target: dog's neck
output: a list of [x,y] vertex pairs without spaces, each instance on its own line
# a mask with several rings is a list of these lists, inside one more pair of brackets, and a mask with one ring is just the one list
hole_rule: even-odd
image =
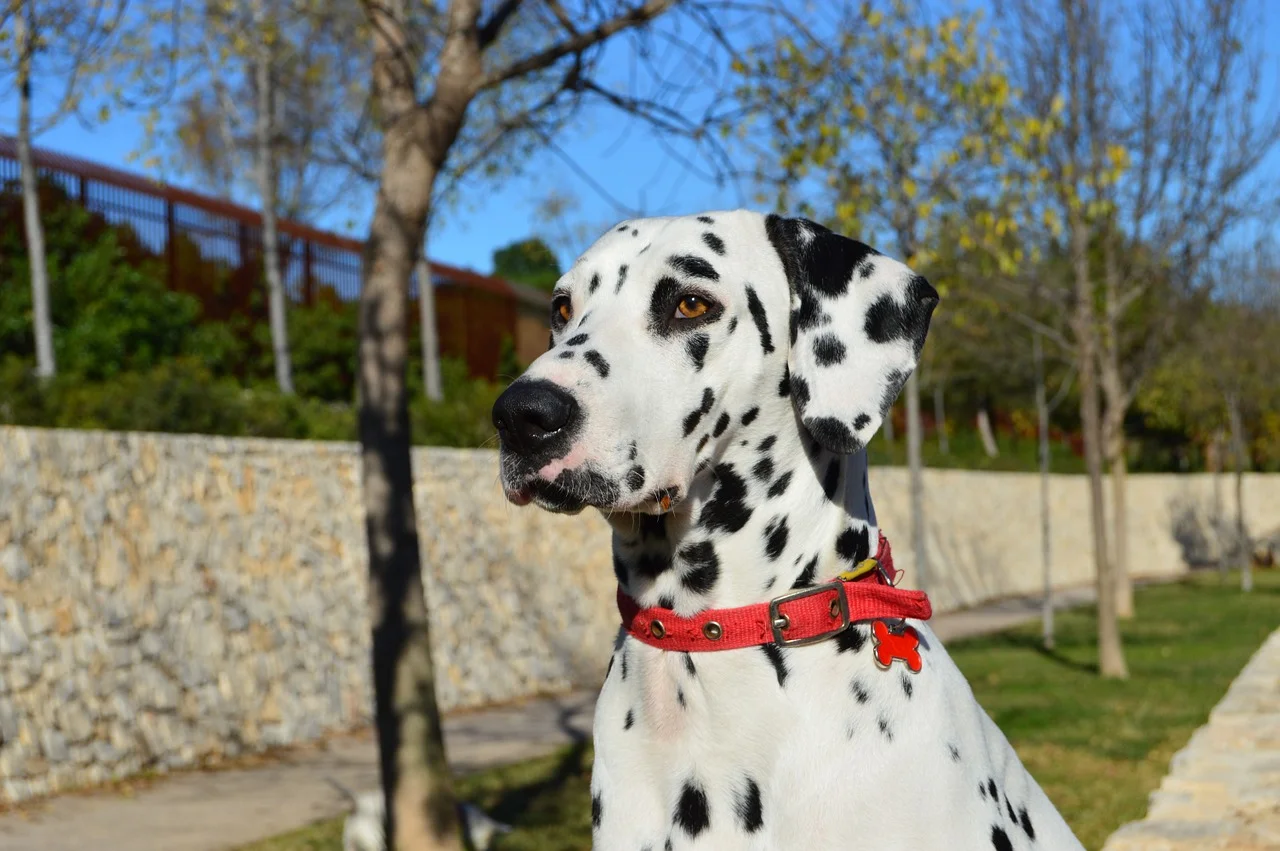
[[608,518],[613,530],[614,569],[622,588],[643,606],[665,606],[686,616],[710,608],[723,608],[765,601],[796,588],[827,580],[873,554],[878,531],[868,487],[865,451],[848,456],[826,452],[796,428],[766,428],[763,424],[755,429],[744,428],[722,447],[716,460],[696,477],[688,496],[662,515],[619,513]]

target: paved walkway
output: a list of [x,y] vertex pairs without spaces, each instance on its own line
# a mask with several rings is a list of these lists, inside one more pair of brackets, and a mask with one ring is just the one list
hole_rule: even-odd
[[1280,629],[1273,633],[1243,669],[1209,718],[1171,762],[1171,770],[1151,797],[1146,819],[1126,825],[1110,837],[1103,851],[1260,851],[1280,848]]
[[[347,801],[326,781],[329,777],[357,792],[378,788],[376,750],[371,734],[332,739],[325,747],[296,750],[260,767],[219,771],[178,773],[126,797],[105,792],[64,795],[26,809],[0,814],[0,851],[223,851],[347,812]],[[595,692],[535,700],[520,705],[452,715],[443,721],[452,767],[462,772],[523,760],[590,738]],[[1001,601],[971,610],[939,615],[932,621],[936,633],[945,641],[1002,630],[1040,616],[1039,598]],[[1057,604],[1064,608],[1093,601],[1091,588],[1060,592]]]

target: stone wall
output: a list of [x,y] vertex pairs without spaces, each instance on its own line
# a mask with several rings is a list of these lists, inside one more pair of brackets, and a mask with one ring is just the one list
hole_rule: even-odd
[[[0,800],[12,801],[152,768],[166,769],[308,740],[368,723],[370,713],[364,543],[356,451],[352,445],[0,428]],[[607,527],[595,513],[564,517],[509,506],[501,496],[493,452],[417,448],[413,464],[441,704],[448,711],[596,684],[604,671],[616,626]],[[930,584],[938,610],[1040,589],[1037,483],[1033,476],[930,471],[927,480],[936,581]],[[1213,494],[1207,477],[1133,476],[1131,541],[1139,574],[1170,575],[1185,569],[1173,529],[1189,541]],[[1055,575],[1062,586],[1089,582],[1084,482],[1061,476],[1053,480]],[[871,474],[881,523],[895,542],[898,562],[910,570],[905,472],[888,468]],[[1280,477],[1250,477],[1245,485],[1257,529],[1280,525]]]

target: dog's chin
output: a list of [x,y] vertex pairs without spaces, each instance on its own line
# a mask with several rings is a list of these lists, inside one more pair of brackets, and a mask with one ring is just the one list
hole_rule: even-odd
[[532,503],[540,508],[554,513],[577,514],[587,507],[588,503],[570,490],[554,483],[535,479],[516,487],[506,487],[505,492],[508,500],[518,506],[524,506]]

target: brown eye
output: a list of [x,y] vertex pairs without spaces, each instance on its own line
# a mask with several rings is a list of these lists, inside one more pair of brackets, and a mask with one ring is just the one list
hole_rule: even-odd
[[552,302],[552,324],[558,327],[566,324],[572,319],[573,313],[571,299],[567,296],[559,296]]
[[707,313],[710,308],[709,303],[700,296],[692,295],[683,296],[677,306],[676,314],[676,318],[681,318],[690,319],[697,318]]

